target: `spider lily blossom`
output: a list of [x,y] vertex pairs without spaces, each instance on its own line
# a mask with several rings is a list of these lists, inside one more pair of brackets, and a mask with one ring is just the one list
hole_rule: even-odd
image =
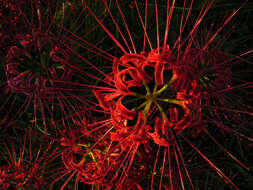
[[[84,1],[84,5],[90,12],[101,27],[124,54],[114,59],[111,73],[101,82],[101,86],[94,86],[93,92],[98,102],[97,105],[101,107],[105,114],[111,118],[113,129],[109,132],[112,141],[118,144],[121,148],[128,160],[122,168],[127,168],[126,173],[131,170],[131,165],[134,161],[135,155],[138,155],[138,151],[142,146],[147,147],[156,145],[157,156],[154,160],[154,165],[151,183],[151,189],[153,188],[158,158],[160,158],[160,150],[163,150],[163,160],[162,171],[165,169],[165,163],[169,164],[169,169],[172,170],[172,162],[178,165],[177,170],[178,176],[173,176],[172,172],[169,173],[170,189],[176,188],[177,184],[173,184],[173,178],[179,179],[182,189],[186,189],[182,175],[186,175],[192,189],[195,189],[191,179],[190,175],[178,143],[184,140],[194,149],[192,144],[188,143],[187,138],[181,138],[188,135],[197,137],[208,128],[207,121],[211,118],[220,121],[221,117],[217,111],[209,111],[205,108],[209,106],[215,107],[223,104],[222,99],[227,97],[221,96],[217,96],[216,92],[225,90],[229,91],[231,83],[231,69],[227,63],[229,59],[225,52],[217,48],[212,43],[217,35],[232,18],[241,7],[229,16],[228,16],[223,25],[214,32],[214,34],[206,37],[204,44],[201,44],[197,36],[199,28],[205,16],[215,1],[205,1],[203,6],[194,25],[186,36],[183,35],[187,29],[185,27],[188,21],[192,9],[193,1],[189,1],[189,8],[186,8],[187,0],[184,4],[179,33],[177,40],[172,44],[168,45],[168,33],[171,26],[173,10],[175,9],[175,1],[167,3],[167,19],[163,44],[160,40],[158,2],[154,2],[156,21],[156,37],[157,43],[155,48],[151,41],[152,37],[148,34],[148,2],[144,3],[144,10],[140,10],[141,5],[136,1],[134,1],[134,7],[138,16],[140,21],[140,25],[143,30],[144,41],[142,50],[138,53],[128,25],[120,4],[116,0],[116,6],[123,21],[129,40],[124,36],[120,27],[105,1],[105,6],[119,33],[121,39],[116,38],[103,22],[99,19]],[[238,187],[205,156],[199,151],[197,151],[222,178],[236,189]],[[163,173],[161,171],[159,189],[162,188]],[[122,175],[120,184],[124,184],[124,178]],[[144,18],[142,17],[141,12],[144,12]],[[120,43],[122,38],[124,43]],[[180,163],[184,167],[180,168]]]

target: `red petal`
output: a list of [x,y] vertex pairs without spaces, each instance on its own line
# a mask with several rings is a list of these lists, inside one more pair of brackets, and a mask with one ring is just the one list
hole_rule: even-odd
[[128,69],[129,73],[133,79],[134,81],[135,79],[135,81],[140,83],[143,79],[143,78],[137,69],[133,67],[129,67]]
[[[115,84],[116,88],[123,92],[124,92],[128,93],[129,91],[126,84],[125,83],[124,76],[125,78],[126,71],[124,70],[122,71],[121,71],[115,74],[114,81],[115,79]],[[123,77],[123,81],[122,79]]]
[[[155,132],[153,133],[149,133],[149,134],[155,143],[161,146],[167,146],[171,145],[174,141],[175,139],[174,135],[171,130],[170,127],[170,123],[166,120],[162,118],[158,117],[156,118],[155,127]],[[166,137],[161,137],[164,136]]]
[[151,133],[148,135],[150,135],[155,143],[161,146],[168,146],[171,144],[166,140],[168,139],[162,138],[155,133]]
[[136,112],[135,111],[131,111],[126,108],[121,102],[124,97],[124,96],[120,98],[116,103],[116,109],[117,111],[124,120],[133,120],[136,114]]
[[178,121],[178,113],[176,107],[172,108],[169,109],[170,116],[170,120],[171,122],[175,122]]
[[104,99],[104,97],[99,91],[93,90],[92,90],[96,97],[99,102],[100,108],[101,106],[104,110],[109,111],[110,107],[110,103]]
[[155,66],[155,78],[156,82],[158,85],[162,85],[164,84],[163,79],[164,64],[160,62],[158,62]]
[[111,117],[113,125],[116,130],[121,130],[125,128],[127,128],[121,123],[125,120],[122,120],[121,116],[119,117],[118,111],[117,113],[115,109],[112,109],[111,112]]
[[124,94],[120,93],[122,92],[117,92],[116,89],[114,93],[108,93],[104,96],[104,100],[107,101],[111,101],[116,98]]

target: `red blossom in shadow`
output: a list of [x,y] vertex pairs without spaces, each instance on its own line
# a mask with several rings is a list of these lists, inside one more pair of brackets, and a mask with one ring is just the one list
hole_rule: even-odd
[[[14,188],[21,189],[29,189],[33,188],[35,189],[48,188],[50,184],[46,181],[49,180],[49,175],[51,175],[49,169],[49,163],[53,160],[55,155],[56,149],[50,153],[53,143],[52,141],[47,145],[46,149],[42,151],[42,142],[37,152],[32,151],[30,146],[28,154],[26,151],[26,137],[25,135],[24,143],[19,150],[19,155],[15,150],[15,145],[11,143],[11,150],[6,143],[4,147],[9,155],[5,155],[2,151],[0,152],[3,157],[4,161],[2,164],[7,163],[0,166],[0,187],[4,189]],[[36,156],[32,158],[33,153]]]
[[[43,133],[49,135],[46,128],[49,124],[49,118],[54,119],[57,111],[65,112],[67,104],[72,103],[77,100],[72,97],[68,99],[73,93],[75,87],[69,83],[73,82],[74,70],[70,66],[70,62],[74,62],[71,56],[71,45],[65,41],[65,34],[63,34],[64,9],[68,9],[68,6],[58,6],[63,4],[57,1],[27,1],[22,1],[15,3],[8,1],[8,6],[15,15],[17,10],[21,14],[18,19],[23,21],[26,24],[20,24],[20,30],[18,29],[14,32],[10,31],[9,37],[11,41],[8,45],[7,49],[2,52],[6,55],[0,55],[3,60],[3,66],[6,78],[6,81],[2,86],[0,94],[1,98],[6,99],[5,103],[0,108],[1,111],[6,112],[1,116],[0,125],[5,124],[10,125],[17,121],[25,112],[32,109],[33,113],[29,117],[30,122]],[[24,97],[24,101],[17,100]]]
[[[70,59],[69,54],[63,54],[65,55],[64,59],[59,57],[57,54],[59,54],[59,49],[56,44],[50,38],[47,33],[42,33],[34,29],[32,35],[19,36],[21,47],[15,46],[11,47],[6,57],[6,67],[7,83],[11,89],[15,92],[19,93],[23,93],[29,96],[42,96],[46,93],[55,93],[47,90],[50,86],[54,87],[54,80],[69,80],[71,77],[71,70],[64,63]],[[63,74],[57,74],[55,68],[49,65],[49,61],[53,61],[60,64],[57,69],[63,69]],[[32,68],[38,67],[43,71],[40,73],[33,73],[25,66],[29,66]],[[33,57],[33,51],[39,51],[38,55],[41,55],[40,60],[36,60],[36,57]],[[48,55],[46,53],[47,49],[42,48],[50,48]],[[47,60],[49,55],[51,60]],[[27,69],[27,71],[25,70],[22,71],[22,69]]]
[[217,90],[223,89],[229,86],[230,85],[231,77],[231,72],[226,62],[227,62],[228,58],[225,53],[219,50],[205,50],[194,48],[190,48],[192,49],[187,49],[184,54],[182,60],[182,65],[187,64],[190,68],[187,70],[193,73],[189,73],[189,75],[192,75],[193,79],[191,80],[196,80],[197,82],[198,88],[202,89],[201,90],[202,95],[203,94]]

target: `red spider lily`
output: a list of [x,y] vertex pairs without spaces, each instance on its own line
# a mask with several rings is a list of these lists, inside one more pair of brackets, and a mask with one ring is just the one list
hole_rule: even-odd
[[[33,96],[38,97],[45,96],[46,93],[50,93],[47,89],[49,84],[53,83],[53,79],[64,80],[69,80],[71,76],[72,71],[64,66],[64,62],[69,59],[65,53],[65,61],[57,56],[59,48],[51,41],[49,36],[46,33],[45,35],[39,34],[41,36],[37,36],[38,31],[33,31],[33,36],[28,35],[24,36],[20,36],[20,42],[23,46],[20,48],[14,45],[10,50],[6,58],[6,65],[7,83],[10,89],[15,92],[19,93],[23,93],[29,96]],[[22,60],[27,61],[26,56],[32,62],[32,56],[30,52],[33,48],[40,49],[44,44],[45,46],[47,41],[52,48],[50,53],[51,59],[58,62],[62,64],[61,68],[64,69],[64,73],[60,76],[58,75],[53,67],[45,68],[43,69],[47,69],[51,76],[49,78],[41,76],[36,76],[36,74],[28,71],[19,72],[19,68],[24,67],[21,62]],[[47,67],[43,64],[48,64],[43,62],[41,66]],[[36,60],[34,63],[31,63],[32,64],[36,64]],[[45,54],[41,56],[46,56]],[[30,67],[34,67],[33,65]],[[21,60],[20,61],[15,60]]]
[[92,161],[85,161],[85,158],[79,161],[77,159],[73,153],[64,153],[62,156],[63,162],[67,170],[74,173],[77,172],[77,179],[81,182],[88,184],[103,184],[103,179],[105,178],[105,174],[104,171],[106,171],[109,164],[105,164],[105,163],[104,159],[99,158],[97,152],[92,153],[92,155],[94,160]]
[[[9,51],[6,57],[6,70],[7,84],[8,86],[3,95],[5,97],[8,93],[10,97],[25,94],[27,97],[27,105],[23,104],[24,111],[26,111],[31,101],[34,105],[34,116],[35,126],[37,126],[37,112],[38,106],[41,113],[44,127],[46,124],[46,115],[48,110],[52,116],[53,109],[51,111],[48,107],[53,105],[58,98],[54,99],[61,91],[56,91],[56,88],[60,88],[64,87],[64,81],[67,81],[71,79],[73,75],[73,70],[66,66],[66,62],[70,60],[69,54],[63,51],[58,48],[56,43],[51,40],[47,33],[42,34],[34,29],[32,35],[19,36],[22,47],[13,46]],[[36,65],[38,60],[32,57],[33,49],[41,51],[40,52],[41,65]],[[27,63],[31,63],[30,68],[34,68],[39,67],[43,71],[40,74],[27,70]],[[52,66],[47,66],[47,60],[51,59],[50,61],[60,64],[56,69]],[[46,46],[50,45],[51,51],[46,54],[46,50],[42,50]],[[11,106],[15,106],[15,97],[13,101]],[[11,120],[14,121],[17,119],[15,115]],[[65,58],[61,58],[63,54]],[[56,83],[56,80],[61,81]],[[6,118],[9,113],[5,116]],[[19,116],[23,114],[19,114],[18,118]]]
[[[163,71],[173,69],[175,64],[172,58],[172,56],[168,48],[164,50],[160,49],[160,51],[164,51],[163,55],[157,54],[158,50],[152,51],[147,57],[135,55],[127,55],[114,62],[114,69],[113,73],[116,90],[111,90],[107,93],[102,94],[98,91],[94,91],[95,94],[102,108],[111,112],[112,121],[114,122],[114,127],[119,130],[129,127],[124,127],[123,122],[134,119],[137,110],[128,110],[122,103],[124,98],[127,96],[135,97],[141,99],[147,99],[139,107],[144,107],[144,115],[148,115],[149,110],[154,103],[156,105],[161,113],[161,118],[157,118],[155,126],[155,131],[157,126],[161,127],[158,121],[164,120],[164,122],[170,122],[170,126],[173,127],[176,132],[180,133],[192,122],[193,110],[191,106],[196,107],[197,97],[200,95],[195,92],[183,90],[185,87],[181,85],[180,89],[176,97],[168,99],[159,99],[159,95],[164,91],[168,90],[169,86],[173,84],[175,78],[173,75],[168,84],[164,85],[161,89],[157,90],[157,86],[164,84],[163,75]],[[158,103],[158,101],[168,102],[180,106],[184,111],[184,118],[178,121],[178,111],[176,108],[170,109],[169,117],[169,121],[161,106]],[[149,84],[152,79],[145,71],[145,67],[152,66],[155,70],[153,75],[156,81],[156,85],[152,93],[147,85]],[[131,87],[141,87],[143,85],[147,91],[147,95],[143,95],[130,90]],[[119,69],[119,63],[127,68],[123,70]],[[172,97],[175,92],[167,95]],[[129,63],[132,63],[136,66],[134,67]],[[116,102],[113,101],[117,98]],[[131,76],[131,79],[128,77]]]
[[10,151],[7,145],[8,144],[4,144],[8,155],[5,155],[1,150],[1,155],[3,156],[4,162],[1,164],[6,163],[6,164],[0,166],[1,170],[0,181],[0,187],[4,189],[14,188],[21,189],[25,189],[32,188],[36,189],[45,188],[49,186],[47,182],[50,173],[48,164],[55,158],[56,148],[52,153],[48,153],[52,147],[53,143],[49,143],[45,150],[42,150],[42,142],[38,150],[34,157],[31,156],[33,153],[30,146],[28,153],[26,150],[26,135],[25,137],[23,146],[19,149],[19,154],[18,156],[15,150],[15,145],[11,143],[11,149]]
[[72,174],[64,184],[61,189],[63,189],[71,178],[76,174],[76,188],[78,187],[78,183],[81,182],[86,184],[97,185],[103,187],[109,186],[109,182],[110,178],[109,176],[113,176],[114,171],[118,164],[116,164],[114,157],[116,156],[111,153],[108,153],[107,150],[102,148],[102,147],[106,148],[107,142],[103,141],[96,145],[96,148],[91,149],[90,144],[77,144],[74,146],[72,145],[71,149],[65,150],[62,154],[62,160],[66,169],[65,174],[61,178],[65,175],[72,173]]
[[[59,129],[55,126],[58,134],[59,134],[59,138],[54,139],[60,143],[58,144],[62,147],[61,154],[61,159],[64,167],[59,169],[59,170],[55,175],[56,177],[52,184],[59,183],[65,176],[70,175],[67,179],[65,183],[61,185],[61,189],[65,188],[71,179],[76,175],[75,184],[75,189],[79,189],[78,188],[79,183],[92,184],[90,185],[103,187],[108,185],[108,177],[114,170],[109,168],[114,166],[117,163],[114,163],[114,156],[108,153],[107,147],[110,145],[108,139],[99,139],[98,137],[102,134],[104,130],[95,130],[92,128],[101,128],[101,126],[105,125],[103,119],[101,123],[100,118],[93,118],[93,124],[89,120],[93,117],[90,115],[86,112],[83,117],[87,114],[89,115],[88,120],[85,119],[81,122],[76,121],[75,114],[72,117],[71,115],[69,120],[66,118],[63,119],[61,124],[65,130]],[[66,125],[66,123],[71,124],[73,125]],[[78,117],[81,115],[77,115]]]
[[[102,28],[108,35],[124,55],[119,58],[114,58],[112,73],[105,75],[104,85],[99,86],[95,86],[93,91],[104,113],[108,114],[112,121],[113,129],[107,131],[110,135],[112,141],[120,146],[126,158],[122,162],[123,168],[126,168],[126,173],[131,170],[131,166],[139,149],[140,145],[147,146],[149,143],[156,146],[157,155],[153,169],[151,188],[153,187],[153,183],[158,160],[160,156],[160,150],[163,150],[163,159],[161,168],[159,189],[162,189],[162,182],[164,174],[165,165],[169,163],[169,171],[168,175],[170,183],[170,189],[185,189],[185,181],[182,176],[187,176],[190,186],[195,189],[178,143],[178,138],[183,139],[206,160],[211,167],[223,178],[225,182],[229,183],[236,189],[238,189],[236,185],[193,145],[187,140],[185,131],[189,131],[191,135],[198,136],[202,131],[206,131],[207,126],[206,121],[210,118],[203,109],[207,106],[212,106],[213,97],[217,95],[216,91],[229,91],[230,87],[231,75],[230,70],[227,66],[227,55],[220,50],[215,50],[211,45],[217,35],[231,19],[241,7],[228,17],[222,26],[216,30],[213,36],[208,36],[204,45],[200,49],[193,46],[199,44],[196,36],[201,23],[214,1],[205,1],[195,24],[186,37],[184,37],[185,27],[190,15],[193,4],[191,0],[186,12],[185,12],[187,1],[184,2],[179,34],[177,39],[170,49],[167,43],[175,1],[167,3],[167,19],[163,44],[160,46],[158,2],[154,2],[156,19],[157,39],[157,48],[154,48],[147,30],[148,20],[147,14],[148,10],[148,2],[144,3],[145,21],[142,17],[138,2],[134,0],[134,6],[144,32],[144,43],[142,52],[138,54],[123,12],[117,0],[116,5],[122,18],[129,40],[127,41],[106,2],[105,6],[120,36],[123,40],[125,44],[121,44],[119,39],[114,36],[107,27],[93,12],[84,1],[84,4]],[[172,163],[176,164],[177,176],[174,175],[172,169]],[[121,174],[118,184],[124,184],[124,174]],[[164,74],[168,71],[172,73],[165,79]],[[146,41],[150,49],[147,52]],[[220,100],[219,105],[226,105]],[[151,67],[152,73],[146,71]],[[107,53],[97,48],[103,54]],[[139,129],[141,132],[141,139],[139,135]],[[219,107],[216,103],[213,107]],[[179,180],[179,183],[172,183]],[[224,151],[229,155],[228,151]]]
[[205,91],[212,91],[226,88],[230,85],[231,77],[231,72],[226,62],[228,59],[226,55],[222,51],[214,50],[189,49],[185,52],[185,54],[183,58],[183,62],[187,63],[191,68],[189,68],[190,71],[194,73],[199,73],[193,76],[198,83],[200,89],[202,89],[202,94],[207,93],[209,93]]
[[[110,112],[113,126],[116,132],[110,132],[111,141],[116,142],[120,145],[122,150],[126,155],[129,161],[122,161],[127,165],[122,167],[127,168],[126,173],[131,171],[132,160],[140,145],[148,146],[149,142],[148,141],[152,139],[154,143],[160,146],[167,147],[174,146],[175,140],[175,134],[182,133],[185,129],[195,125],[194,121],[196,116],[194,114],[197,107],[197,97],[200,95],[191,90],[184,90],[183,85],[177,94],[171,89],[171,94],[168,94],[169,99],[158,98],[162,92],[168,90],[175,80],[175,76],[170,78],[169,83],[157,90],[157,83],[152,91],[149,89],[148,85],[153,78],[146,73],[145,72],[145,66],[149,66],[149,65],[155,69],[154,77],[161,85],[164,84],[163,78],[157,76],[163,75],[164,70],[171,70],[175,64],[171,59],[171,53],[160,55],[155,50],[146,57],[143,57],[135,55],[125,55],[118,61],[127,68],[122,71],[120,70],[117,62],[115,62],[113,75],[115,83],[116,90],[108,90],[108,93],[101,94],[99,91],[93,91],[97,98],[102,108]],[[133,97],[137,97],[145,99],[144,103],[140,105],[138,109],[134,110],[130,110],[123,105],[123,99],[128,96]],[[164,103],[159,106],[158,101],[162,101],[179,106],[185,111],[183,117],[179,119],[179,111],[177,107],[169,108],[169,113],[165,114],[162,107],[166,106]],[[147,94],[143,95],[138,92],[131,91],[131,87],[139,87],[142,86],[146,87]],[[120,188],[122,184],[126,183],[126,178],[121,176],[116,186]],[[157,116],[154,124],[152,124],[152,117],[151,114],[157,114],[158,109],[161,116]],[[135,120],[136,115],[138,119],[135,126],[130,126],[128,123]],[[144,75],[148,76],[149,80],[144,80]],[[131,61],[136,67],[134,67],[129,63]],[[137,110],[144,107],[143,111]],[[151,122],[148,126],[146,122]],[[159,63],[160,60],[163,63]],[[153,132],[151,132],[153,127]]]
[[[62,32],[65,17],[64,10],[70,8],[66,6],[61,7],[62,3],[57,0],[55,5],[48,1],[42,2],[38,1],[30,1],[27,4],[30,9],[26,10],[26,6],[16,4],[12,9],[21,11],[22,19],[26,23],[22,25],[26,28],[23,30],[18,30],[13,33],[14,36],[9,36],[13,42],[9,44],[10,48],[8,48],[4,58],[4,66],[6,78],[6,83],[1,86],[1,98],[6,99],[4,103],[0,108],[2,115],[0,124],[10,125],[17,121],[24,113],[32,111],[30,119],[33,125],[37,127],[42,133],[49,135],[46,128],[49,124],[48,119],[53,120],[58,119],[55,114],[59,109],[64,114],[72,108],[74,109],[72,104],[76,99],[73,98],[74,86],[67,83],[73,79],[74,71],[70,66],[70,62],[75,62],[71,57],[71,52],[67,49],[71,46],[65,43],[64,36]],[[24,101],[19,101],[20,98],[24,98]],[[72,97],[71,101],[68,97]]]

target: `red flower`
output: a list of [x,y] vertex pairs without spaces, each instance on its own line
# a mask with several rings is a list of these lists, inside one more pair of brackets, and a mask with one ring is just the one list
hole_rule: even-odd
[[[216,91],[227,91],[230,84],[231,77],[230,70],[225,63],[228,60],[226,54],[219,50],[215,50],[211,45],[217,35],[225,25],[234,15],[229,16],[223,25],[214,34],[206,37],[204,47],[199,47],[197,28],[200,28],[200,24],[214,2],[206,2],[193,27],[184,38],[186,24],[189,18],[193,3],[192,0],[187,8],[188,13],[186,17],[184,16],[186,5],[186,1],[184,4],[179,33],[178,37],[171,50],[167,44],[173,10],[176,1],[167,4],[167,19],[165,30],[164,40],[161,46],[160,41],[159,22],[160,16],[157,2],[155,2],[157,38],[157,48],[153,48],[152,40],[149,37],[148,24],[148,3],[146,3],[144,21],[137,1],[134,1],[137,16],[139,16],[144,35],[143,50],[138,54],[129,29],[119,3],[116,1],[117,6],[124,22],[132,47],[128,43],[105,2],[105,6],[125,44],[121,44],[101,20],[97,17],[86,3],[83,3],[101,27],[124,54],[122,57],[118,58],[112,56],[114,60],[112,72],[104,78],[104,85],[99,86],[95,86],[93,91],[98,101],[103,113],[111,118],[110,129],[110,139],[117,147],[121,147],[122,151],[126,158],[122,162],[123,167],[128,173],[141,146],[147,146],[150,144],[154,147],[157,154],[153,171],[151,186],[153,189],[153,184],[157,162],[160,157],[160,149],[163,150],[163,164],[160,175],[160,181],[159,188],[162,189],[162,181],[166,163],[170,164],[168,175],[170,179],[170,188],[180,188],[185,189],[182,171],[180,167],[183,164],[185,173],[190,182],[192,189],[194,188],[178,143],[178,138],[184,139],[187,134],[194,136],[198,136],[202,131],[206,131],[207,123],[210,119],[209,112],[213,120],[221,120],[216,110],[217,104],[221,105],[224,104],[223,98],[215,97],[217,95]],[[176,163],[176,167],[178,176],[173,176],[172,163]],[[124,184],[124,180],[126,175],[122,174],[119,180],[118,184]],[[217,167],[199,152],[198,152],[213,168]],[[225,175],[216,169],[219,175],[227,179]],[[213,107],[214,111],[208,112],[209,105]],[[150,47],[145,47],[147,42]],[[235,187],[231,181],[227,181],[231,184]],[[189,141],[185,140],[192,147]],[[141,128],[141,136],[139,134]],[[126,44],[127,50],[124,47]]]
[[[19,151],[19,155],[16,154],[15,147],[11,142],[11,149],[8,148],[7,144],[4,144],[6,149],[5,151],[9,154],[6,156],[2,151],[0,152],[5,160],[0,167],[0,188],[23,188],[28,189],[35,188],[33,189],[47,188],[49,187],[48,178],[50,174],[50,168],[49,163],[54,159],[55,153],[53,150],[50,154],[50,148],[52,148],[52,142],[48,144],[44,152],[41,152],[42,144],[40,146],[38,152],[32,152],[31,146],[29,149],[28,147],[29,152],[26,152],[26,146],[25,148],[26,140],[26,135],[25,137],[24,144]],[[36,155],[32,159],[31,155]]]
[[201,90],[202,95],[203,94],[217,90],[223,89],[230,85],[231,77],[231,72],[226,62],[228,58],[225,53],[219,50],[205,50],[194,48],[190,48],[192,49],[187,49],[184,54],[182,59],[182,63],[183,65],[187,64],[190,67],[188,71],[192,72],[192,74],[190,73],[188,74],[195,78],[192,79],[197,81],[198,88],[202,89]]

